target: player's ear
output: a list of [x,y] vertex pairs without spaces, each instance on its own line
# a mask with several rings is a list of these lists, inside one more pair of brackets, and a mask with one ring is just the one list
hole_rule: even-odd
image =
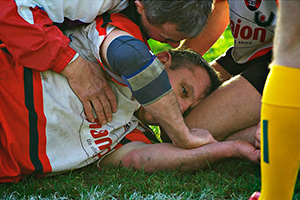
[[162,52],[161,52],[157,54],[156,55],[156,56],[165,67],[170,67],[171,65],[171,54],[169,52],[165,51],[164,51]]
[[142,2],[138,0],[136,0],[135,3],[135,4],[137,8],[137,12],[141,15],[142,15],[144,11],[144,7]]

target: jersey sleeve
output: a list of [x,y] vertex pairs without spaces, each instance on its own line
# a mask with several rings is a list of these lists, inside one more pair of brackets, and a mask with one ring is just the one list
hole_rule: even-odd
[[22,9],[18,8],[14,0],[4,0],[0,2],[1,11],[0,14],[0,38],[10,53],[21,65],[40,71],[44,71],[50,69],[58,73],[62,71],[74,57],[76,53],[69,45],[70,40],[56,27],[43,9],[36,6],[34,7],[22,7]]

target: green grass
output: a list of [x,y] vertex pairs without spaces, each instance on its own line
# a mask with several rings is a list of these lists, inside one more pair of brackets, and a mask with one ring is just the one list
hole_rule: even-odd
[[85,168],[61,175],[41,179],[29,178],[16,184],[1,184],[0,195],[6,199],[42,199],[46,198],[51,199],[241,199],[249,196],[252,191],[259,189],[260,185],[259,171],[258,167],[244,162],[235,161],[228,163],[224,163],[207,170],[200,170],[193,172],[185,172],[169,171],[157,172],[153,174],[147,174],[141,171],[119,167],[104,167],[100,170],[96,169],[96,165],[92,165]]
[[[138,171],[121,167],[104,167],[100,170],[93,164],[87,167],[57,176],[38,179],[32,178],[28,178],[18,183],[10,183],[0,184],[0,199],[126,199],[130,200],[149,199],[210,199],[248,199],[254,191],[260,190],[260,171],[259,166],[254,165],[241,161],[232,161],[217,165],[205,170],[199,170],[192,172],[164,171],[151,174],[144,173],[142,170]],[[209,62],[221,54],[233,43],[228,29],[210,51],[204,56]],[[300,185],[298,176],[294,199],[300,199]],[[171,47],[164,45],[159,45],[153,52],[159,52]],[[154,126],[155,131],[159,131]]]
[[[0,185],[0,196],[3,199],[96,199],[126,199],[130,200],[147,199],[217,199],[248,199],[252,192],[260,189],[260,172],[258,167],[248,163],[240,161],[231,161],[233,162],[223,163],[206,170],[199,170],[192,172],[163,171],[152,174],[147,174],[142,171],[138,171],[121,167],[114,167],[110,166],[104,167],[100,170],[94,164],[84,168],[72,172],[57,176],[40,179],[30,178],[24,180],[16,184],[11,183]],[[298,181],[294,199],[299,199],[300,186]]]

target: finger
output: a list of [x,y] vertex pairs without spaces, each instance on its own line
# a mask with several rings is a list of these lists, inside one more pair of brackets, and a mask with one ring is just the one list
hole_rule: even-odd
[[106,90],[106,93],[105,94],[110,104],[111,109],[113,113],[117,112],[117,102],[115,94],[113,92],[110,87],[108,88],[110,89]]
[[90,102],[91,101],[86,100],[88,101],[82,101],[83,106],[85,114],[87,118],[90,122],[95,122],[95,118],[92,110],[92,106]]
[[260,141],[259,143],[256,139],[254,145],[257,149],[260,149]]
[[254,139],[259,142],[261,141],[261,134],[257,132],[254,136]]
[[107,123],[107,121],[105,115],[103,111],[104,111],[101,103],[98,98],[93,98],[91,101],[91,103],[97,116],[99,122],[103,125]]
[[[112,119],[112,111],[110,103],[106,97],[105,95],[101,95],[101,97],[99,97],[99,100],[101,103],[104,115],[105,119],[106,117],[107,122],[110,122]],[[97,110],[96,112],[97,116],[98,116]]]

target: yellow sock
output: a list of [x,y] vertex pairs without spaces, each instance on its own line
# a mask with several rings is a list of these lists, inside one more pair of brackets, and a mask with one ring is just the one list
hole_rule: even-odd
[[261,130],[261,155],[262,187],[260,199],[273,200],[275,199],[282,200],[292,199],[300,163],[300,81],[300,69],[292,68],[281,66],[273,66],[268,77],[263,95],[262,103]]

